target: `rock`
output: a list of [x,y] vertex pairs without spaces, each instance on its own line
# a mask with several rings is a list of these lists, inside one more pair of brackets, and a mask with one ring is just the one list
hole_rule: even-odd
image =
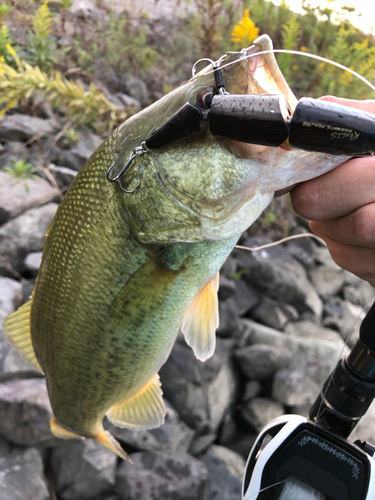
[[260,394],[262,390],[262,386],[258,380],[252,380],[246,383],[244,394],[243,397],[243,403],[244,403],[251,399],[256,397]]
[[53,438],[49,425],[49,421],[52,416],[52,412],[47,393],[45,379],[39,379],[21,380],[15,379],[0,384],[0,434],[10,442],[21,445],[31,446],[49,439]]
[[324,383],[328,377],[334,365],[337,363],[338,359],[332,360],[332,363],[311,359],[304,356],[295,356],[288,367],[278,370],[274,377],[272,391],[272,397],[277,401],[287,406],[311,404],[315,401]]
[[147,87],[144,81],[137,77],[129,73],[124,73],[126,74],[121,75],[121,89],[119,89],[133,98],[140,102],[143,107],[149,104],[149,96],[148,92]]
[[132,447],[139,450],[176,450],[187,451],[192,441],[195,432],[185,424],[180,418],[177,412],[172,408],[170,404],[166,401],[167,412],[164,424],[157,428],[146,430],[134,430],[118,427],[108,421],[106,425],[106,429],[119,440]]
[[[306,272],[299,262],[296,261],[284,248],[276,247],[266,249],[250,253],[251,252],[236,253],[236,257],[239,267],[243,269],[249,269],[248,273],[244,274],[244,279],[255,288],[266,295],[270,298],[292,305],[301,313],[306,311],[314,313],[319,318],[322,311],[322,303],[316,292],[307,278]],[[264,238],[251,238],[245,241],[245,246],[255,247],[270,241]]]
[[90,0],[74,0],[69,10],[73,14],[77,17],[93,19],[95,21],[103,21],[105,17],[104,11],[95,6],[95,4]]
[[317,324],[310,320],[304,320],[291,323],[289,323],[285,329],[286,334],[295,336],[301,338],[307,338],[318,341],[323,340],[336,343],[342,347],[342,340],[340,334],[336,331],[329,328],[323,327]]
[[341,318],[343,314],[342,303],[341,299],[337,298],[338,297],[334,297],[332,298],[331,298],[325,302],[323,312],[325,316],[330,316],[338,318]]
[[22,284],[9,278],[0,277],[0,381],[5,380],[13,376],[31,376],[39,373],[27,362],[26,362],[6,340],[3,333],[2,324],[5,317],[16,309],[21,304],[22,290]]
[[50,169],[50,171],[55,178],[60,187],[66,186],[70,186],[74,179],[77,174],[77,171],[75,171],[69,168],[54,165]]
[[258,435],[249,433],[248,425],[242,423],[238,423],[236,419],[228,412],[224,420],[219,437],[219,444],[239,454],[244,458],[247,459],[249,453]]
[[24,500],[28,499],[37,500],[50,500],[50,496],[44,475],[42,458],[39,451],[34,448],[23,450],[14,449],[13,451],[5,450],[0,446],[0,496],[1,500]]
[[[140,102],[135,98],[123,93],[116,93],[114,97],[116,98],[115,100],[110,98],[109,100],[110,100],[116,104],[120,107],[128,108],[132,108],[132,112],[135,113],[139,112],[142,108],[142,106]],[[118,101],[118,104],[114,101]]]
[[277,370],[285,366],[290,362],[292,355],[290,351],[279,347],[275,347],[268,345],[257,344],[237,349],[234,352],[235,359],[243,374],[249,379],[257,380],[269,377]]
[[103,142],[102,138],[88,131],[79,133],[80,140],[72,148],[68,149],[62,149],[55,147],[50,153],[48,160],[59,166],[66,167],[74,171],[79,171],[80,169],[86,161],[101,144]]
[[181,336],[179,336],[167,361],[160,371],[161,382],[165,397],[177,411],[182,419],[191,427],[196,430],[207,427],[214,430],[218,427],[225,412],[234,401],[237,385],[236,372],[230,357],[230,352],[233,342],[228,339],[218,339],[214,355],[204,363],[196,359],[192,350]]
[[4,147],[0,147],[0,168],[1,168],[8,164],[10,161],[23,159],[24,160],[29,159],[29,149],[25,146],[23,142],[11,141],[4,143]]
[[22,272],[24,269],[23,261],[26,255],[32,252],[42,251],[44,246],[46,232],[55,214],[58,205],[54,203],[50,203],[41,207],[31,209],[0,227],[0,253],[3,257],[0,261],[0,273],[2,266],[5,273],[9,263],[17,272]]
[[214,445],[202,458],[207,468],[210,491],[210,498],[217,500],[231,500],[241,497],[242,480],[245,469],[245,462],[242,456],[228,449],[221,446]]
[[375,405],[373,402],[366,414],[363,416],[353,431],[350,436],[350,441],[354,442],[354,441],[358,439],[362,441],[365,441],[371,444],[375,445]]
[[43,252],[34,252],[29,254],[28,254],[24,261],[24,267],[29,271],[36,273],[38,272],[41,262]]
[[334,341],[310,337],[301,338],[298,333],[290,334],[281,333],[275,330],[247,319],[240,319],[240,327],[242,331],[242,335],[240,339],[237,343],[238,347],[256,344],[265,344],[287,349],[294,355],[301,354],[313,359],[321,360],[322,364],[329,363],[333,369],[335,362],[344,354],[346,354],[350,351],[344,347],[344,342],[339,339]]
[[340,334],[345,341],[353,334],[358,337],[359,335],[359,330],[361,322],[365,315],[363,308],[352,304],[349,301],[345,300],[341,302],[342,310],[343,314],[342,315],[340,327]]
[[192,441],[188,451],[191,455],[195,456],[199,456],[206,452],[212,445],[216,438],[216,434],[207,426],[206,428],[201,428],[195,435]]
[[184,452],[172,451],[174,452],[147,452],[135,453],[130,456],[135,466],[125,462],[120,463],[117,475],[115,490],[121,500],[141,500],[209,500],[208,482],[207,478],[208,474],[205,465],[200,461]]
[[69,440],[54,448],[52,452],[52,469],[57,493],[62,500],[93,499],[101,498],[104,493],[110,491],[115,483],[117,459],[116,455],[102,445],[90,439],[82,440]]
[[41,137],[45,135],[53,134],[57,130],[58,126],[56,120],[43,120],[40,118],[35,118],[34,116],[14,114],[16,115],[4,115],[0,120],[0,136],[2,141],[24,141],[33,137]]
[[[313,253],[316,245],[312,238],[304,237],[292,240],[287,244],[287,249],[290,254],[291,255],[304,266],[305,269],[309,269],[313,266],[314,262]],[[292,233],[294,234],[311,234],[301,227]]]
[[220,277],[218,294],[219,298],[219,300],[224,301],[226,300],[235,294],[236,290],[236,282],[232,280],[227,278],[224,274],[221,274]]
[[328,264],[319,266],[312,268],[309,272],[310,277],[314,286],[320,297],[325,298],[338,294],[342,287],[344,283],[344,273],[343,269],[336,265],[333,260]]
[[245,421],[253,427],[257,433],[261,431],[263,427],[275,418],[285,413],[283,406],[279,403],[270,399],[266,398],[259,398],[261,397],[252,399],[242,406],[241,410],[241,414]]
[[7,173],[0,171],[0,225],[10,219],[15,217],[33,207],[41,205],[51,200],[57,196],[58,190],[52,187],[50,183],[41,178],[24,180],[16,179]]
[[235,293],[229,298],[225,301],[232,309],[237,316],[241,316],[245,314],[253,307],[257,304],[259,300],[257,295],[254,291],[243,279],[236,280],[235,289]]
[[[350,285],[360,292],[360,303],[354,305],[359,305],[363,307],[368,307],[372,302],[375,292],[375,288],[372,287],[368,282],[363,280],[355,275],[345,270],[344,272],[345,280],[345,285]],[[344,297],[348,300],[348,298]]]
[[234,310],[231,301],[227,300],[228,301],[219,301],[219,326],[215,334],[220,337],[235,337],[238,330],[238,323],[239,317]]
[[283,310],[274,303],[264,300],[252,309],[250,314],[251,318],[265,325],[278,330],[283,330],[286,325],[288,321],[288,317]]

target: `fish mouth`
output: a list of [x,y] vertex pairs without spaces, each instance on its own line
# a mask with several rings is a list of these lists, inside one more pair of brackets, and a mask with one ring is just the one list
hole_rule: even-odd
[[222,72],[226,90],[230,93],[235,94],[264,94],[283,95],[288,102],[293,113],[298,101],[296,97],[290,88],[283,75],[278,65],[273,52],[273,44],[271,38],[267,35],[262,35],[255,40],[251,46],[238,52],[229,52],[220,58],[216,63],[220,68]]

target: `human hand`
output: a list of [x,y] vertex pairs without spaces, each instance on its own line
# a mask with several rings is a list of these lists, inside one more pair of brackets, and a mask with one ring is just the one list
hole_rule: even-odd
[[[300,215],[310,220],[309,224],[312,231],[325,240],[333,260],[341,267],[351,272],[375,286],[375,157],[364,157],[351,159],[326,174],[298,185],[290,193],[294,210]],[[375,114],[375,100],[359,101],[338,98],[329,96],[325,100],[356,108]]]

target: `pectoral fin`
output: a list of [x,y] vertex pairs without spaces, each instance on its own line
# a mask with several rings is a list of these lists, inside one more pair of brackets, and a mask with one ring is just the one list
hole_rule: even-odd
[[164,422],[166,409],[162,397],[162,391],[159,376],[157,373],[140,391],[130,398],[114,406],[107,412],[107,416],[114,424],[125,427],[140,428],[152,428],[157,427]]
[[32,303],[32,299],[30,301],[24,304],[16,311],[7,316],[4,321],[3,325],[5,337],[12,346],[30,363],[39,371],[43,374],[43,372],[36,358],[32,342],[30,330],[30,318]]
[[186,340],[187,344],[192,347],[195,355],[199,360],[204,361],[211,357],[214,353],[216,341],[215,332],[219,325],[218,297],[217,293],[219,282],[219,272],[215,277],[210,280],[200,291],[193,300],[185,313],[181,328]]

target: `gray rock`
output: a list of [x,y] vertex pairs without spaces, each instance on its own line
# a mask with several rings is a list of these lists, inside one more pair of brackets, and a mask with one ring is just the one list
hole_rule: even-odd
[[220,277],[218,294],[219,298],[219,300],[224,301],[235,294],[236,290],[236,282],[232,280],[227,278],[224,274],[221,274]]
[[245,461],[242,456],[224,447],[215,445],[211,447],[208,453],[201,458],[206,465],[208,472],[208,476],[210,491],[210,498],[214,500],[231,500],[241,497],[241,492],[242,480],[245,469]]
[[17,114],[12,115],[5,115],[0,120],[0,140],[2,141],[6,140],[15,141],[23,141],[36,136],[40,137],[46,135],[52,134],[57,130],[58,126],[57,122],[54,120],[45,120],[27,115]]
[[323,363],[319,360],[310,359],[304,356],[295,356],[291,364],[286,368],[277,371],[274,377],[272,391],[272,397],[283,404],[289,406],[312,404],[316,399],[325,381],[331,372],[332,364],[336,364],[338,359],[332,360],[334,363]]
[[147,87],[144,81],[137,77],[129,73],[124,73],[126,74],[121,75],[121,82],[122,86],[121,90],[141,103],[141,105],[145,106],[149,104],[149,96],[148,92]]
[[288,321],[288,317],[283,310],[274,303],[264,300],[252,309],[250,314],[251,318],[265,325],[278,330],[283,330],[286,325]]
[[225,301],[219,301],[219,326],[215,334],[220,337],[236,337],[236,333],[238,332],[238,323],[239,317],[234,310],[231,302],[229,300]]
[[30,153],[29,149],[25,146],[23,142],[11,141],[6,143],[0,147],[0,168],[2,168],[10,162],[10,161],[24,159],[22,160],[30,159]]
[[342,306],[342,302],[340,298],[336,297],[334,297],[329,299],[329,300],[325,302],[323,311],[325,316],[330,316],[338,318],[341,318],[343,314]]
[[195,456],[199,456],[206,452],[212,445],[216,438],[216,434],[212,430],[207,427],[207,428],[201,430],[196,433],[192,441],[188,451],[191,455]]
[[235,292],[232,296],[225,301],[228,305],[234,312],[237,316],[241,316],[245,314],[253,307],[257,304],[259,300],[257,294],[253,290],[243,279],[238,279],[240,280],[236,281]]
[[245,376],[249,379],[257,380],[269,377],[277,370],[288,365],[292,357],[292,355],[290,351],[283,348],[267,345],[257,344],[256,345],[248,346],[234,350],[234,355],[238,365]]
[[50,168],[50,171],[55,178],[60,187],[66,186],[70,186],[78,172],[66,167],[58,166],[55,165]]
[[141,451],[148,450],[178,450],[187,451],[192,441],[195,432],[181,420],[178,414],[170,405],[166,400],[166,416],[164,424],[157,428],[148,430],[134,430],[118,427],[108,421],[106,428],[113,435],[121,441],[130,446]]
[[5,172],[0,172],[0,225],[10,219],[15,217],[33,207],[42,205],[57,196],[58,190],[52,187],[50,183],[41,178],[24,180],[16,179]]
[[343,269],[336,265],[333,260],[328,264],[319,266],[312,268],[309,272],[310,277],[314,286],[320,297],[325,298],[335,295],[339,293],[344,283],[344,273]]
[[9,441],[16,444],[30,446],[34,445],[52,438],[53,436],[50,430],[49,421],[52,416],[52,412],[47,393],[45,380],[41,379],[19,380],[15,379],[0,384],[0,434]]
[[350,440],[354,442],[355,440],[359,439],[359,440],[368,442],[374,445],[375,443],[375,405],[373,402],[365,415],[362,418],[353,431],[350,436]]
[[352,304],[360,306],[362,302],[361,291],[357,288],[351,285],[347,285],[343,287],[342,294],[345,300],[346,300],[352,303]]
[[[250,252],[236,253],[236,258],[240,268],[249,269],[249,273],[244,275],[244,279],[255,288],[269,297],[276,300],[281,300],[286,303],[292,305],[301,313],[306,311],[314,313],[318,318],[321,314],[322,310],[322,303],[316,292],[307,278],[305,269],[285,249],[278,247],[270,248],[250,253]],[[245,242],[245,246],[255,247],[270,241],[264,238],[251,238]]]
[[50,500],[47,484],[43,472],[43,465],[42,458],[39,451],[33,448],[22,450],[15,449],[11,451],[5,449],[0,446],[0,496],[1,500],[24,500],[28,499],[37,500]]
[[203,463],[184,452],[147,452],[135,453],[130,456],[135,466],[125,462],[121,463],[118,470],[115,489],[121,500],[198,500],[208,500],[209,496],[207,470]]
[[16,350],[5,340],[2,327],[2,323],[6,316],[15,310],[21,303],[21,296],[22,284],[9,278],[0,277],[0,381],[5,380],[13,376],[27,376],[36,375],[38,372],[16,352]]
[[83,440],[69,440],[54,448],[52,452],[52,468],[57,492],[62,500],[93,499],[102,498],[102,494],[111,490],[115,483],[117,459],[116,455],[102,445],[90,439]]
[[[371,286],[368,282],[363,280],[355,275],[345,270],[344,272],[345,280],[345,285],[349,285],[353,287],[359,291],[360,297],[360,303],[354,305],[359,305],[363,307],[368,307],[371,305],[375,292],[375,288]],[[348,300],[350,300],[346,297],[343,297]]]
[[80,140],[70,149],[63,149],[55,148],[50,152],[49,161],[60,166],[66,167],[74,171],[79,171],[85,162],[100,145],[103,141],[102,138],[88,131],[79,133]]
[[5,273],[9,263],[16,271],[21,272],[24,270],[23,261],[26,255],[32,252],[42,251],[44,246],[46,232],[55,214],[58,205],[54,203],[50,203],[41,207],[31,209],[0,227],[0,253],[3,257],[0,261],[0,272],[2,267]]
[[359,335],[359,330],[361,322],[365,315],[365,312],[362,307],[354,305],[348,301],[344,299],[341,303],[343,313],[342,315],[340,327],[340,333],[345,342],[352,334],[358,337]]
[[250,400],[245,404],[241,408],[241,414],[245,421],[249,424],[258,432],[260,432],[262,428],[272,420],[280,415],[284,414],[284,407],[279,403],[270,399],[266,398],[262,398],[258,397]]
[[218,339],[214,355],[204,363],[196,359],[193,352],[183,338],[179,336],[168,360],[162,368],[160,374],[164,394],[166,398],[176,410],[184,421],[191,427],[197,430],[208,426],[211,430],[217,429],[225,412],[234,401],[237,385],[236,372],[230,357],[230,352],[233,342],[228,339]]
[[244,403],[253,398],[258,396],[261,392],[262,391],[262,387],[259,381],[257,380],[252,380],[246,383],[244,394],[243,397],[243,403]]
[[24,265],[26,269],[35,273],[37,273],[39,269],[41,263],[42,255],[43,252],[34,252],[29,254],[28,254],[24,261]]
[[133,109],[131,110],[135,113],[139,112],[142,108],[141,104],[139,100],[126,94],[122,93],[118,93],[115,95],[120,102],[120,106],[123,107],[127,108],[129,107]]
[[91,0],[74,0],[69,10],[73,14],[78,17],[94,19],[93,20],[97,21],[101,21],[105,18],[105,14],[103,10],[99,9]]
[[303,320],[292,323],[289,323],[285,329],[285,333],[288,335],[292,335],[301,338],[309,338],[316,341],[325,340],[331,342],[336,343],[342,346],[342,340],[340,334],[336,331],[332,329],[318,325],[310,320]]
[[301,338],[298,334],[289,334],[281,333],[275,330],[247,319],[240,319],[240,325],[242,332],[242,336],[238,343],[239,347],[247,345],[258,344],[263,344],[272,345],[276,347],[284,348],[292,352],[293,355],[300,354],[307,356],[312,359],[320,360],[324,363],[330,363],[332,368],[341,355],[349,352],[348,348],[344,348],[344,342],[339,340],[332,341],[328,340],[310,337]]

